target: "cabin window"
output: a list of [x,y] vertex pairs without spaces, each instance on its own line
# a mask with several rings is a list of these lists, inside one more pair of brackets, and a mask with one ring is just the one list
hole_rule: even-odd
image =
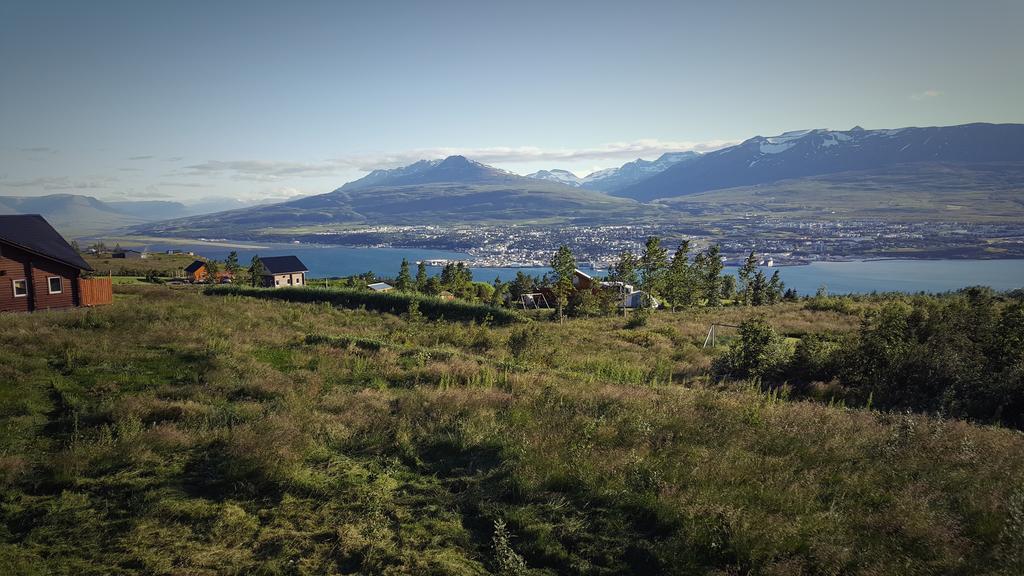
[[18,279],[12,281],[13,285],[14,297],[24,297],[28,295],[28,288],[26,279]]
[[59,294],[63,292],[62,283],[62,279],[59,277],[48,277],[48,284],[49,294]]

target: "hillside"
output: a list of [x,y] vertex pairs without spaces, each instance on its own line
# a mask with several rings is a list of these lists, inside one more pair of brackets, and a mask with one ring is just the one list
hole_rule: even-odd
[[651,177],[632,185],[612,192],[612,194],[641,201],[682,196],[720,189],[766,184],[780,180],[845,172],[877,170],[898,164],[925,163],[987,163],[1024,161],[1024,124],[969,124],[961,126],[867,130],[857,127],[848,131],[810,130],[789,132],[773,137],[755,137],[735,146],[702,155],[690,161],[677,164]]
[[[785,391],[765,393],[746,383],[706,384],[711,359],[724,351],[700,348],[710,322],[737,324],[755,313],[744,307],[656,314],[646,326],[629,328],[623,318],[599,318],[504,327],[437,322],[321,305],[206,296],[192,290],[120,286],[112,307],[9,317],[0,338],[0,401],[1,567],[6,574],[330,574],[359,573],[484,575],[520,566],[519,574],[1017,574],[1024,563],[1019,517],[1023,500],[1024,440],[1019,432],[943,418],[844,407],[823,397],[823,402],[787,400]],[[858,331],[860,317],[794,303],[760,310],[780,332],[796,337],[838,338]]]
[[378,171],[329,193],[307,197],[283,203],[136,227],[137,232],[156,235],[191,235],[214,234],[239,238],[257,234],[266,229],[289,229],[336,224],[446,224],[472,222],[576,222],[642,215],[646,209],[631,201],[556,183],[519,176],[454,155],[442,161],[423,161],[404,168],[387,171]]
[[724,189],[659,200],[657,204],[691,216],[714,218],[749,215],[771,215],[787,219],[864,219],[906,221],[1016,222],[1024,221],[1024,162],[966,163],[922,162],[887,166],[883,168],[790,179],[759,185]]
[[36,197],[22,197],[0,196],[0,214],[41,214],[63,235],[72,237],[107,231],[141,223],[146,219],[89,196],[66,194],[58,194]]

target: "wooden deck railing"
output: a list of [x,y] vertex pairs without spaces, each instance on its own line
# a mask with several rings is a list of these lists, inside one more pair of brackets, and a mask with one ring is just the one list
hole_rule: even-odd
[[112,279],[108,277],[100,277],[96,278],[79,278],[79,284],[80,304],[83,306],[92,306],[110,304],[112,303]]

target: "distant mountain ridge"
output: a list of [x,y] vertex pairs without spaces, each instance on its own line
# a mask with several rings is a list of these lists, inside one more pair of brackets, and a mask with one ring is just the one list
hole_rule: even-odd
[[643,201],[681,196],[720,189],[769,183],[781,180],[851,171],[862,171],[915,162],[992,162],[1024,160],[1024,124],[975,124],[961,126],[871,130],[855,127],[847,132],[822,129],[794,131],[771,137],[756,136],[737,145],[701,155],[691,161],[676,164],[657,174],[609,193],[618,196]]
[[559,222],[603,219],[615,214],[642,213],[647,209],[632,201],[559,183],[520,176],[461,156],[451,156],[442,160],[424,160],[399,168],[374,171],[360,179],[346,184],[330,192],[281,203],[144,225],[134,228],[138,232],[148,234],[190,235],[214,233],[239,237],[250,237],[254,229],[282,229],[339,224],[440,224],[458,222]]
[[441,160],[422,160],[407,166],[393,169],[375,170],[364,177],[344,185],[336,191],[345,191],[358,190],[376,186],[402,186],[428,184],[443,182],[482,183],[505,183],[514,182],[522,177],[500,169],[468,159],[460,155],[454,155]]
[[581,178],[569,171],[560,169],[542,170],[526,176],[530,178],[546,180],[603,192],[610,192],[624,188],[657,174],[680,162],[700,157],[699,153],[690,151],[665,153],[655,160],[651,161],[640,159],[626,163],[619,167],[600,170]]

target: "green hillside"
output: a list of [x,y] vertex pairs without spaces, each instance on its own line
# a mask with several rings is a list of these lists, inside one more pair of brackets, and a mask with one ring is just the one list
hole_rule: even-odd
[[983,164],[920,163],[900,165],[879,169],[801,178],[760,185],[718,190],[658,201],[662,205],[687,215],[713,218],[748,214],[771,215],[786,219],[857,218],[897,221],[1017,222],[1024,220],[1024,162]]
[[482,222],[503,223],[534,223],[603,222],[632,219],[652,214],[652,210],[632,201],[610,197],[600,193],[533,179],[517,178],[514,182],[501,184],[436,183],[396,186],[378,186],[351,191],[342,190],[279,204],[157,223],[136,227],[137,232],[155,235],[211,235],[236,238],[254,236],[267,229],[305,228],[335,224],[356,225],[400,224],[441,224]]
[[789,341],[852,337],[861,331],[862,314],[884,305],[884,300],[806,302],[654,314],[645,325],[615,316],[506,326],[438,321],[309,303],[290,303],[155,286],[124,286],[108,308],[8,316],[0,337],[0,573],[12,574],[1019,574],[1024,565],[1024,436],[1016,431],[921,415],[842,406],[827,383],[798,398],[782,387],[766,393],[747,381],[709,380],[714,360],[727,350],[700,348],[710,322],[737,324],[759,313]]

